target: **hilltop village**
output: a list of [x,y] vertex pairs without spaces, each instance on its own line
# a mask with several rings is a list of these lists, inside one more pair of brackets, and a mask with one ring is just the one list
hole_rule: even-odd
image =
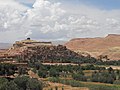
[[[10,48],[5,50],[1,50],[0,55],[0,62],[9,63],[10,63],[23,64],[19,62],[19,63],[16,61],[16,58],[19,58],[17,57],[21,58],[21,62],[24,58],[25,54],[27,54],[27,52],[26,52],[28,49],[29,48],[40,46],[52,46],[52,43],[50,42],[41,42],[33,40],[32,40],[29,38],[27,38],[27,39],[19,41],[16,41],[14,45],[13,43],[13,46]],[[25,64],[24,62],[23,65]]]
[[13,45],[12,47],[7,50],[1,50],[0,55],[0,61],[1,63],[10,64],[16,65],[19,69],[20,68],[24,69],[28,71],[29,69],[29,65],[28,65],[30,62],[35,63],[33,62],[49,63],[59,63],[61,62],[66,63],[70,63],[80,58],[84,58],[84,56],[80,55],[79,54],[72,51],[68,49],[64,46],[61,45],[55,46],[51,43],[53,42],[41,42],[33,40],[32,40],[29,38],[27,38],[27,39],[19,41],[16,41]]

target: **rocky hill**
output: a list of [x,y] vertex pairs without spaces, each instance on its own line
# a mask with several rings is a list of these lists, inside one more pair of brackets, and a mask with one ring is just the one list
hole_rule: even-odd
[[71,50],[78,52],[84,52],[89,54],[97,58],[101,58],[109,60],[109,59],[112,60],[120,60],[120,35],[114,34],[109,34],[109,35],[105,37],[91,38],[76,38],[71,40],[64,45]]
[[68,49],[64,46],[60,45],[56,46],[40,46],[30,47],[29,46],[27,55],[31,57],[29,59],[33,58],[37,60],[39,60],[43,62],[72,62],[70,61],[75,60],[81,58],[82,56]]
[[40,42],[33,40],[28,39],[26,40],[18,41],[14,44],[13,45],[10,49],[5,52],[3,53],[5,54],[1,54],[1,59],[2,57],[4,58],[8,57],[10,58],[14,58],[21,61],[33,61],[33,62],[37,60],[37,61],[46,62],[68,62],[66,63],[73,62],[82,62],[80,63],[85,62],[93,62],[97,61],[93,58],[89,56],[87,56],[85,57],[80,54],[77,53],[71,50],[66,48],[66,46],[61,45],[57,45],[57,46],[51,44],[53,43],[49,42]]
[[22,47],[18,49],[18,48],[10,50],[9,54],[10,53],[12,53],[12,57],[14,55],[17,57],[19,57],[19,60],[28,61],[32,61],[33,64],[36,61],[40,61],[46,63],[79,63],[77,62],[82,63],[91,63],[96,62],[96,59],[95,58],[86,56],[86,57],[73,51],[66,48],[66,46],[61,45],[55,46],[51,45],[51,46],[42,45],[40,46],[31,46],[33,47],[29,46],[31,47],[28,46]]

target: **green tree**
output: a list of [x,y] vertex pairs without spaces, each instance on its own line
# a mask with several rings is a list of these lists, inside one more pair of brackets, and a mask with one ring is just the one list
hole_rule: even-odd
[[0,88],[0,90],[19,90],[17,84],[13,81],[9,81],[11,82],[7,82],[3,84]]
[[53,68],[49,70],[50,76],[53,77],[58,77],[59,76],[59,72],[55,69],[53,69]]
[[19,75],[26,74],[26,68],[20,67],[19,67],[18,71]]
[[82,74],[74,74],[72,75],[73,79],[80,81],[87,81],[87,78]]
[[29,77],[24,76],[22,77],[18,77],[14,79],[14,81],[18,86],[20,90],[26,90],[27,86],[26,88],[26,85],[28,81]]
[[30,79],[29,79],[27,83],[27,89],[25,90],[43,90],[43,86],[42,82],[41,82],[36,79],[32,79],[34,78]]
[[38,73],[39,77],[46,78],[48,73],[46,72],[48,71],[43,70],[39,70]]

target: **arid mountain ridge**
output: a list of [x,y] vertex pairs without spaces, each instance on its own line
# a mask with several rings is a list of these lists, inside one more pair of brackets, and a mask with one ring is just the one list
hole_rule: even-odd
[[120,35],[116,34],[109,34],[109,35],[105,37],[89,38],[76,38],[71,40],[64,45],[67,47],[67,48],[77,52],[85,53],[90,54],[90,55],[95,57],[97,58],[101,56],[102,57],[106,56],[108,60],[120,60]]
[[[89,38],[76,38],[71,40],[65,44],[66,47],[71,50],[76,52],[80,53],[80,55],[86,56],[90,56],[94,57],[98,59],[109,60],[120,60],[120,35],[114,34],[109,34],[109,35],[105,37]],[[10,56],[14,56],[22,54],[23,52],[27,50],[27,47],[33,47],[37,45],[37,46],[43,44],[45,44],[46,47],[46,43],[47,44],[51,46],[51,43],[49,42],[39,42],[32,40],[24,40],[20,42],[16,42],[14,45],[13,43],[13,47],[3,53],[4,51],[5,50],[1,50],[1,56],[5,55],[3,54],[8,54]],[[27,43],[25,44],[20,44],[22,43]],[[43,49],[42,49],[43,51],[45,50]],[[55,50],[56,52],[56,49]]]

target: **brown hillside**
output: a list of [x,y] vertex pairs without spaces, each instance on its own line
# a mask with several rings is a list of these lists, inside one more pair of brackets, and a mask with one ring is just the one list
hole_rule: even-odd
[[6,59],[12,58],[16,60],[17,59],[19,61],[25,62],[33,60],[35,60],[43,62],[48,62],[46,63],[53,62],[57,63],[60,62],[78,62],[79,59],[81,63],[82,61],[83,63],[86,58],[92,59],[94,58],[89,57],[85,57],[73,51],[66,48],[66,46],[60,45],[54,46],[56,45],[54,45],[50,42],[41,42],[33,40],[32,41],[29,37],[28,39],[20,41],[16,41],[10,49],[3,52],[1,50],[0,57],[1,59],[5,59],[8,58]]
[[105,56],[106,54],[108,57],[108,59],[113,60],[120,60],[120,35],[113,34],[109,34],[108,36],[101,38],[79,38],[73,39],[66,43],[65,46],[70,49],[76,51],[82,52],[86,52],[90,54],[95,57],[97,57],[101,55]]

